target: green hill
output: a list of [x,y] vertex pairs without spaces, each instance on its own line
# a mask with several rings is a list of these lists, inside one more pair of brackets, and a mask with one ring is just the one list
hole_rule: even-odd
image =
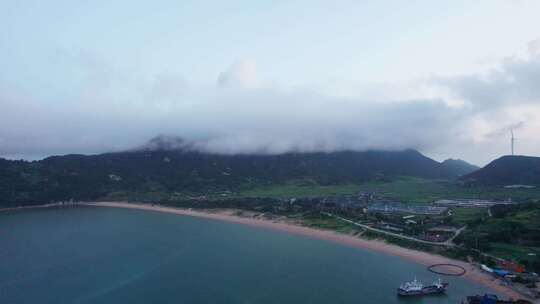
[[461,180],[468,184],[499,186],[510,185],[540,185],[540,157],[522,156],[504,156],[491,162],[483,168],[462,177]]
[[445,168],[451,175],[458,176],[462,176],[473,172],[479,169],[480,168],[476,166],[459,159],[447,159],[441,163],[444,169]]
[[228,155],[198,152],[186,145],[165,145],[159,138],[138,149],[126,152],[95,155],[75,155],[55,156],[34,162],[0,160],[0,203],[16,205],[74,199],[79,200],[88,200],[106,197],[112,193],[124,192],[149,193],[214,193],[282,183],[292,180],[307,179],[321,185],[356,183],[372,180],[384,180],[390,176],[409,176],[433,179],[454,179],[462,172],[447,162],[442,164],[429,158],[414,150],[394,151],[348,151],[325,153],[321,152],[307,153],[289,153],[274,155],[254,155],[250,154]]

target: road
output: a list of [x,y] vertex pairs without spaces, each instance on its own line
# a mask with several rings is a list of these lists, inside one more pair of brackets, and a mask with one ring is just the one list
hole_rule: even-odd
[[390,236],[411,241],[419,243],[437,246],[452,247],[456,246],[453,241],[467,226],[462,227],[456,231],[454,235],[446,241],[442,242],[435,242],[423,240],[413,237],[391,232],[376,228],[347,219],[330,213],[325,212],[321,212],[321,214],[327,215],[360,227],[370,231]]

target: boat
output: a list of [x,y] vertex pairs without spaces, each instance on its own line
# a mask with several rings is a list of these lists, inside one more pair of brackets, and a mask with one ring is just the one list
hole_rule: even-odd
[[424,286],[424,284],[415,278],[413,281],[401,284],[397,291],[399,296],[419,296],[431,294],[444,294],[449,283],[443,283],[440,278],[434,282],[430,285]]
[[486,294],[482,295],[468,296],[466,300],[467,301],[462,301],[462,304],[532,304],[532,302],[523,299],[513,300],[512,299],[506,300],[499,299],[496,295],[492,294]]

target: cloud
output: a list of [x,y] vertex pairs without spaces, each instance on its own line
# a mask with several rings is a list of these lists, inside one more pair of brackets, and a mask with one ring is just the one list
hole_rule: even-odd
[[540,87],[538,84],[540,80],[540,58],[532,57],[528,59],[507,59],[503,61],[499,68],[495,69],[483,74],[477,74],[463,75],[451,77],[437,77],[432,80],[433,84],[443,86],[450,90],[454,97],[463,100],[465,104],[475,111],[498,110],[500,107],[518,104],[532,104],[540,102]]
[[257,72],[257,68],[256,64],[254,60],[244,59],[233,64],[226,70],[220,73],[218,77],[218,86],[223,87],[249,89],[258,88],[261,84]]
[[[451,116],[442,102],[430,100],[420,100],[398,103],[383,103],[344,99],[317,95],[307,95],[301,92],[290,92],[261,91],[235,95],[218,101],[228,110],[212,107],[210,102],[203,106],[199,116],[201,128],[208,137],[200,143],[204,150],[225,153],[280,153],[290,151],[329,151],[349,149],[359,150],[374,149],[427,148],[438,143],[440,139],[446,137],[448,120]],[[428,129],[419,129],[416,124],[425,124],[435,126]]]
[[485,135],[488,137],[496,138],[504,136],[507,136],[511,131],[515,131],[520,129],[524,127],[525,123],[523,121],[519,121],[519,122],[507,124],[503,126],[500,128],[494,130],[487,134]]
[[[50,105],[45,105],[35,101],[27,101],[21,104],[18,98],[3,98],[4,109],[0,126],[0,137],[3,141],[0,151],[1,155],[32,154],[44,155],[75,152],[86,153],[128,149],[139,145],[157,134],[167,134],[180,136],[201,150],[219,153],[280,153],[290,151],[318,151],[378,149],[428,148],[438,144],[453,131],[448,126],[455,118],[449,108],[441,100],[415,100],[396,102],[381,102],[333,97],[302,91],[267,89],[235,90],[228,91],[207,89],[203,92],[197,91],[184,96],[189,102],[170,103],[164,111],[162,104],[153,102],[141,103],[84,102]],[[430,128],[416,127],[429,124]]]
[[163,103],[178,102],[186,94],[189,89],[187,81],[182,77],[176,75],[170,74],[159,74],[154,80],[153,84],[151,84],[149,88],[147,88],[145,96],[147,100],[152,101],[156,103],[165,102]]
[[533,40],[528,43],[528,51],[530,56],[532,57],[536,57],[540,56],[540,38],[536,38],[538,39]]
[[[460,118],[460,123],[464,124],[467,136],[454,144],[461,143],[464,148],[470,150],[469,154],[483,162],[508,153],[509,129],[519,130],[521,142],[519,149],[519,154],[540,155],[540,143],[537,135],[540,131],[540,85],[540,57],[530,56],[526,58],[507,58],[501,61],[498,67],[483,73],[445,77],[436,77],[430,80],[431,84],[444,88],[452,98],[462,102]],[[489,156],[482,161],[481,153]]]
[[259,76],[254,60],[238,61],[219,74],[217,85],[193,87],[182,77],[175,74],[162,74],[140,77],[119,71],[99,61],[90,61],[87,74],[76,99],[63,102],[43,101],[37,93],[24,94],[12,88],[0,87],[0,156],[35,158],[55,154],[78,153],[96,153],[131,149],[160,134],[179,136],[194,149],[218,153],[280,153],[292,151],[318,151],[388,149],[392,150],[413,148],[438,157],[460,157],[482,164],[507,151],[505,131],[512,125],[520,127],[521,150],[530,154],[540,153],[540,145],[536,138],[540,128],[536,121],[540,121],[540,59],[534,56],[526,59],[508,59],[501,61],[499,68],[484,73],[434,78],[420,85],[435,88],[427,95],[409,96],[400,99],[394,94],[372,94],[367,90],[360,97],[340,97],[322,93],[316,90],[287,88],[283,86],[266,86]]

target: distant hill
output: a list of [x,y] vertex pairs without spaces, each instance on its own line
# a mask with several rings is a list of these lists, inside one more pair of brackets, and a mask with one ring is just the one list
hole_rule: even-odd
[[493,161],[481,169],[462,177],[461,180],[467,183],[483,185],[540,185],[540,157],[520,156],[504,156]]
[[282,183],[295,179],[309,179],[321,184],[331,184],[357,182],[399,175],[429,178],[454,179],[463,172],[463,163],[456,161],[440,163],[429,158],[414,150],[394,151],[367,151],[359,152],[349,151],[325,153],[288,153],[276,155],[225,155],[199,152],[184,141],[156,138],[142,147],[128,152],[108,153],[97,155],[75,155],[55,156],[32,162],[0,160],[0,201],[18,204],[34,201],[39,202],[73,199],[82,200],[95,199],[116,192],[161,193],[189,192],[204,193],[230,190],[234,191],[244,187]]
[[465,161],[458,159],[447,159],[441,163],[442,167],[449,173],[454,176],[461,176],[466,175],[480,169],[479,167],[471,164]]

